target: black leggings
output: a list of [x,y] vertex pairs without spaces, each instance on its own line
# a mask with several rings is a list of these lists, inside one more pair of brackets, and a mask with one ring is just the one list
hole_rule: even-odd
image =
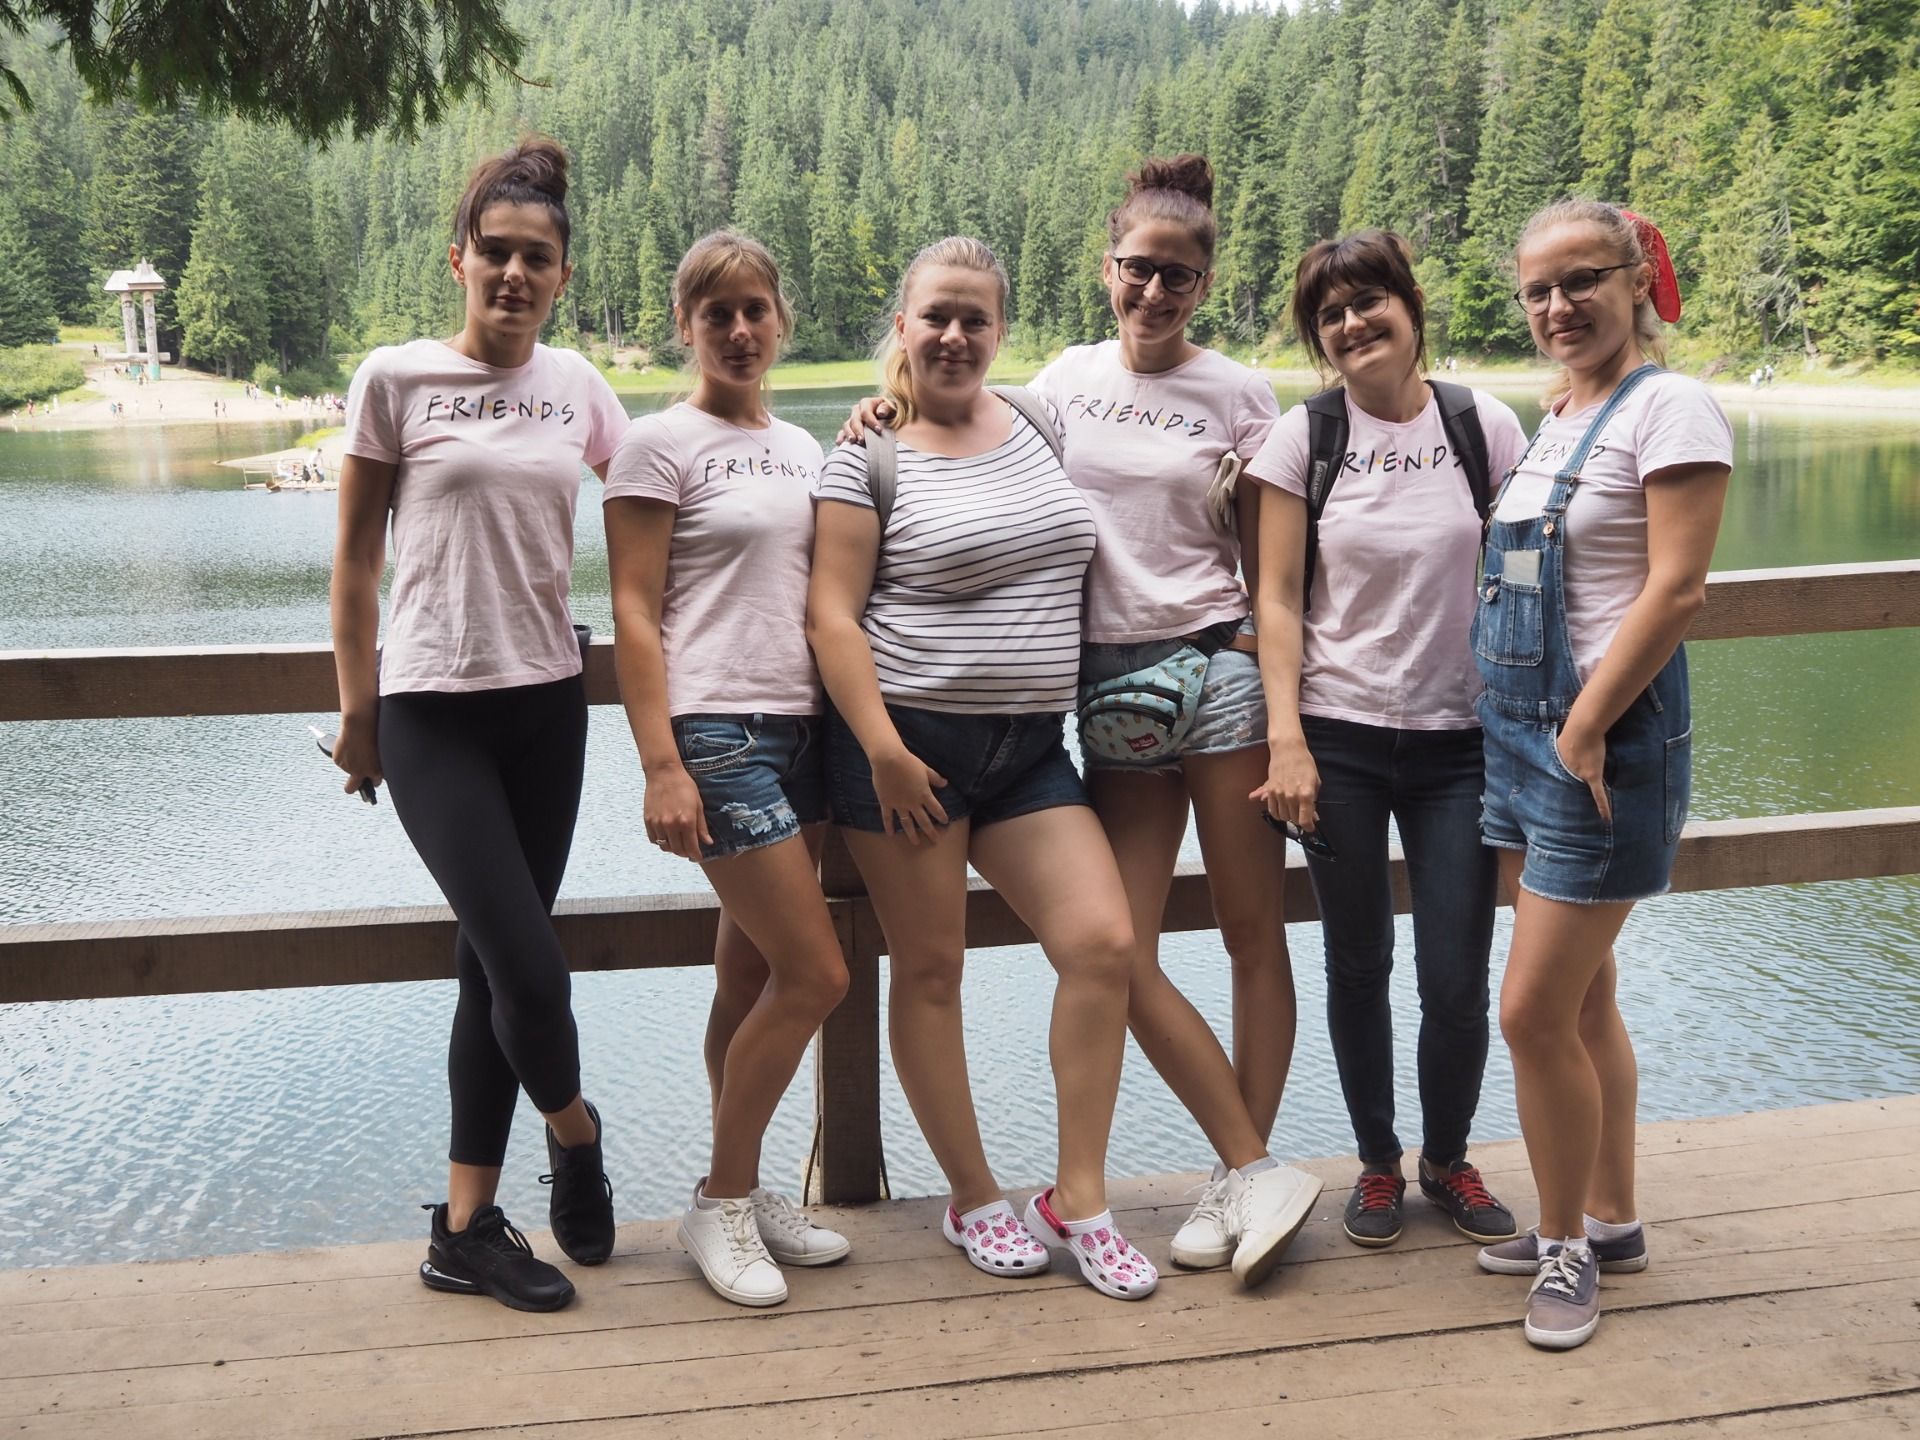
[[379,751],[398,819],[459,920],[455,965],[460,986],[448,1056],[452,1117],[451,1161],[494,1168],[503,1163],[519,1086],[543,1113],[561,1111],[580,1093],[579,1045],[571,1009],[569,967],[549,917],[568,859],[581,794],[587,709],[579,676],[543,684],[473,692],[412,692],[381,697]]

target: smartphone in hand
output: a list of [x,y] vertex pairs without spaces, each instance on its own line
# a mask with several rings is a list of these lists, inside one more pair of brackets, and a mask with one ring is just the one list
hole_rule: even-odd
[[[315,739],[318,747],[324,755],[331,759],[334,746],[338,738],[337,734],[322,732],[317,726],[309,725],[308,729]],[[363,781],[358,793],[363,801],[370,805],[378,805],[377,792],[373,782],[368,779]]]

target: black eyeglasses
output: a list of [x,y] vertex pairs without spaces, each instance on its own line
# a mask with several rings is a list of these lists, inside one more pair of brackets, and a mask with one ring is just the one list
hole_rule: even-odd
[[1350,310],[1356,318],[1366,319],[1378,314],[1385,308],[1392,294],[1385,290],[1371,290],[1362,292],[1343,304],[1325,306],[1316,311],[1313,318],[1316,331],[1324,336],[1333,334],[1344,325],[1346,315]]
[[1584,302],[1593,296],[1602,276],[1617,270],[1636,267],[1633,261],[1611,266],[1594,268],[1584,267],[1567,272],[1558,282],[1529,284],[1514,292],[1513,298],[1530,314],[1541,314],[1549,307],[1553,289],[1559,289],[1570,303]]
[[1261,817],[1268,825],[1288,839],[1296,841],[1310,855],[1330,861],[1337,858],[1333,846],[1320,833],[1302,831],[1296,824],[1275,819],[1269,812],[1262,808]]
[[1177,264],[1160,264],[1139,256],[1113,256],[1122,279],[1134,287],[1145,287],[1158,275],[1167,293],[1184,294],[1193,291],[1205,272]]

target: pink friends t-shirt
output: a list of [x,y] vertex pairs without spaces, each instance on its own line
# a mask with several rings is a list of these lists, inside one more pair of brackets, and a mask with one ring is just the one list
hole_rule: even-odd
[[[1349,435],[1344,467],[1333,483],[1321,519],[1311,607],[1304,618],[1299,712],[1374,726],[1416,730],[1470,729],[1478,725],[1472,705],[1481,687],[1468,638],[1475,607],[1481,525],[1462,459],[1448,440],[1437,403],[1430,395],[1427,406],[1412,421],[1395,425],[1370,416],[1347,398]],[[1302,404],[1285,414],[1247,470],[1253,478],[1304,499],[1310,466],[1308,410]],[[1489,394],[1474,391],[1495,487],[1526,446],[1526,435],[1512,409]]]
[[814,520],[811,495],[824,461],[820,444],[798,426],[774,418],[765,430],[736,426],[684,402],[632,422],[607,472],[606,502],[632,496],[676,506],[662,619],[670,715],[727,714],[817,715],[822,710],[822,690],[804,630]]
[[1243,619],[1252,607],[1238,577],[1238,540],[1212,528],[1204,500],[1223,455],[1231,449],[1245,461],[1259,449],[1279,412],[1270,384],[1250,368],[1208,349],[1168,372],[1138,375],[1123,364],[1118,341],[1068,348],[1029,384],[1061,414],[1066,472],[1092,504],[1098,542],[1088,575],[1085,638],[1089,643],[1134,643],[1185,635],[1220,621]]
[[568,610],[575,506],[582,466],[595,467],[610,457],[628,418],[606,379],[580,353],[538,345],[527,365],[502,369],[466,357],[438,339],[373,350],[353,376],[348,399],[346,454],[397,465],[392,502],[393,579],[380,672],[380,693],[484,690],[547,682],[579,673],[581,661]]
[[[1724,413],[1702,383],[1686,376],[1664,371],[1637,385],[1609,420],[1587,458],[1565,516],[1564,577],[1568,629],[1578,675],[1584,684],[1598,665],[1626,613],[1644,587],[1648,572],[1645,478],[1666,468],[1704,463],[1732,466],[1734,437]],[[1550,415],[1495,507],[1495,519],[1513,521],[1538,517],[1546,504],[1555,474],[1566,462],[1600,408],[1598,403],[1577,413]]]

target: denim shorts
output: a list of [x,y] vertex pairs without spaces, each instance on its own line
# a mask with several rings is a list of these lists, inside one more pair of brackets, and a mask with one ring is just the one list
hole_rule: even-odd
[[776,844],[799,834],[802,826],[826,822],[828,815],[825,757],[819,717],[695,714],[673,718],[672,730],[681,759],[699,792],[712,844],[702,846],[701,859],[717,859]]
[[[1222,648],[1209,658],[1194,722],[1174,755],[1139,764],[1109,760],[1094,755],[1082,747],[1086,769],[1177,772],[1185,755],[1227,753],[1266,743],[1267,715],[1257,654]],[[1080,679],[1081,686],[1122,675],[1160,662],[1185,642],[1183,638],[1128,644],[1087,644],[1082,648]],[[1253,634],[1250,620],[1241,623],[1238,634]]]
[[[950,821],[968,817],[975,828],[1043,810],[1090,803],[1064,743],[1063,715],[1055,714],[974,715],[942,712],[888,704],[887,711],[908,750],[949,782],[934,792]],[[887,833],[866,755],[854,733],[837,711],[828,711],[828,757],[833,819],[837,825],[873,833]]]
[[1559,723],[1501,708],[1491,695],[1483,694],[1476,707],[1484,725],[1486,778],[1481,827],[1486,845],[1526,852],[1520,885],[1543,898],[1572,903],[1628,902],[1666,893],[1690,798],[1692,730],[1683,677],[1680,692],[1663,703],[1652,688],[1642,694],[1607,734],[1603,777],[1613,812],[1611,824],[1602,818],[1587,784],[1567,771],[1556,746]]

